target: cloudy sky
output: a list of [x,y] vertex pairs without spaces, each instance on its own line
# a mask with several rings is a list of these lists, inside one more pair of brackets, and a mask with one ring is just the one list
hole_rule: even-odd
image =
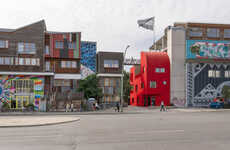
[[139,52],[148,50],[153,41],[153,32],[142,28],[139,28],[137,24],[137,20],[155,16],[155,20],[156,38],[159,38],[163,34],[163,30],[169,25],[171,25],[175,22],[200,22],[223,23],[230,23],[230,0],[8,0],[6,1],[1,1],[0,10],[1,17],[0,28],[17,28],[42,19],[45,19],[48,30],[53,31],[78,31],[82,32],[82,40],[95,41],[97,42],[97,51],[123,51],[128,44],[131,45],[127,54],[129,56],[139,57]]

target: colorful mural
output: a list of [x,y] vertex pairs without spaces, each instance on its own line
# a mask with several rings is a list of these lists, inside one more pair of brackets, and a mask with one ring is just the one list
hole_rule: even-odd
[[230,59],[230,42],[228,41],[220,41],[202,40],[187,40],[186,43],[186,58],[189,59]]
[[26,105],[30,104],[34,104],[36,110],[40,109],[39,108],[39,103],[41,99],[44,95],[44,77],[34,76],[27,76],[19,75],[17,76],[9,75],[1,76],[0,77],[0,102],[2,103],[7,102],[5,103],[9,103],[10,106],[16,108],[21,108]]
[[93,42],[81,41],[81,64],[90,69],[91,71],[96,72],[96,42]]

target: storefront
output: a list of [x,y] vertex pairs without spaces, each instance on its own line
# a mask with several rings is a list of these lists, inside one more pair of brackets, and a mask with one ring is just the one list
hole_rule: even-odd
[[27,106],[32,104],[35,106],[35,110],[39,110],[39,105],[41,100],[44,96],[45,77],[41,75],[0,75],[0,103],[8,103],[11,109],[22,109]]

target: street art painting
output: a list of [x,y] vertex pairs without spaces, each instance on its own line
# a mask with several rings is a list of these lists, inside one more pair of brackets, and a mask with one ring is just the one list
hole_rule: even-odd
[[81,74],[82,78],[84,78],[91,74],[94,74],[96,71],[96,42],[82,41],[81,42]]
[[186,43],[186,58],[189,59],[230,59],[230,42],[228,41],[220,41],[202,40],[187,40]]
[[[39,104],[41,99],[44,95],[44,77],[34,76],[30,76],[16,75],[18,76],[10,75],[2,75],[4,76],[0,76],[0,103],[7,103],[12,107],[17,108],[21,108],[26,105],[31,104],[33,104],[35,106],[35,110],[38,110],[39,108]],[[15,105],[11,104],[15,101]]]

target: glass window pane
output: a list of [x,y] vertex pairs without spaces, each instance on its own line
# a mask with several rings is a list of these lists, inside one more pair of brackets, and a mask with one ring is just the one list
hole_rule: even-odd
[[72,68],[77,68],[77,64],[76,61],[72,61]]
[[230,38],[230,29],[224,29],[224,38]]
[[219,37],[219,29],[213,28],[208,28],[207,31],[207,36],[210,37],[215,37],[213,38],[218,37]]
[[190,28],[190,36],[195,37],[201,37],[203,34],[202,28]]

